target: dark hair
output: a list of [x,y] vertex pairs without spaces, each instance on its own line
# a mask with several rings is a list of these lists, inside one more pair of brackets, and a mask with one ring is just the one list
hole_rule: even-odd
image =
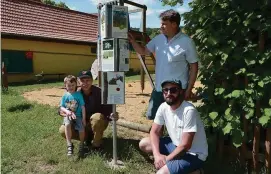
[[176,11],[172,9],[168,10],[167,10],[163,12],[159,15],[159,18],[164,21],[168,21],[167,20],[171,22],[175,22],[177,25],[178,26],[180,25],[180,21],[181,19],[180,14]]

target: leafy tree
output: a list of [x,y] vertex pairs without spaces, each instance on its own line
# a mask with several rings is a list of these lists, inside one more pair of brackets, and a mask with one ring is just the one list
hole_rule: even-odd
[[[204,101],[204,105],[199,108],[201,114],[211,126],[215,129],[231,136],[233,144],[237,147],[241,146],[244,133],[242,129],[243,120],[241,115],[245,114],[245,118],[250,122],[265,127],[271,127],[271,67],[271,13],[270,0],[261,0],[257,1],[251,0],[194,0],[189,4],[192,10],[184,14],[185,25],[184,29],[186,33],[192,37],[196,44],[202,66],[199,77],[202,84],[206,87],[197,89],[207,96],[207,100]],[[178,0],[163,0],[164,4],[173,5],[177,4]],[[252,137],[248,137],[248,141],[252,139]]]
[[42,3],[49,5],[56,6],[54,7],[59,7],[67,9],[69,9],[69,8],[64,2],[60,2],[58,3],[53,0],[42,0]]
[[163,4],[164,5],[176,6],[178,4],[183,5],[183,0],[160,0]]

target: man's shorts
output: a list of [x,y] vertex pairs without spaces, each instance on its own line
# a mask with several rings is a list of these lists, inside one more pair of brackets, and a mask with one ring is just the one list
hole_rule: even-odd
[[82,118],[80,117],[78,117],[74,120],[69,120],[68,117],[64,117],[63,122],[64,125],[71,124],[73,124],[75,129],[76,130],[80,132],[84,131],[84,127],[82,122]]
[[146,114],[147,119],[152,120],[154,119],[157,111],[159,107],[164,101],[163,93],[162,92],[158,92],[155,90],[153,90],[150,98],[148,108]]
[[[200,160],[197,155],[194,155],[187,153],[186,154],[178,159],[176,159],[168,161],[167,162],[166,164],[170,172],[170,174],[188,174],[199,169],[203,167],[203,165],[204,161]],[[164,138],[160,138],[159,149],[160,147],[160,153],[164,155],[168,155],[175,150],[176,146],[172,143],[172,141],[170,137],[162,137]]]

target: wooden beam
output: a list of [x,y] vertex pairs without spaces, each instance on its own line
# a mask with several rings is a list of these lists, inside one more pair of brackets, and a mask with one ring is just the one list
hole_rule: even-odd
[[141,124],[128,121],[120,119],[116,122],[117,124],[118,125],[131,129],[143,132],[149,133],[151,128],[151,126]]
[[265,164],[267,169],[267,173],[270,174],[271,174],[271,128],[267,128],[266,131],[266,135],[265,146],[266,150],[265,155]]

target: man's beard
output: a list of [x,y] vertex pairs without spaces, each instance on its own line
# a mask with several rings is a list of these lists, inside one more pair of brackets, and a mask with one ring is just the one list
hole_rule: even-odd
[[166,98],[165,100],[168,105],[171,106],[177,104],[181,99],[181,94],[179,93],[175,98],[172,94],[170,98]]

